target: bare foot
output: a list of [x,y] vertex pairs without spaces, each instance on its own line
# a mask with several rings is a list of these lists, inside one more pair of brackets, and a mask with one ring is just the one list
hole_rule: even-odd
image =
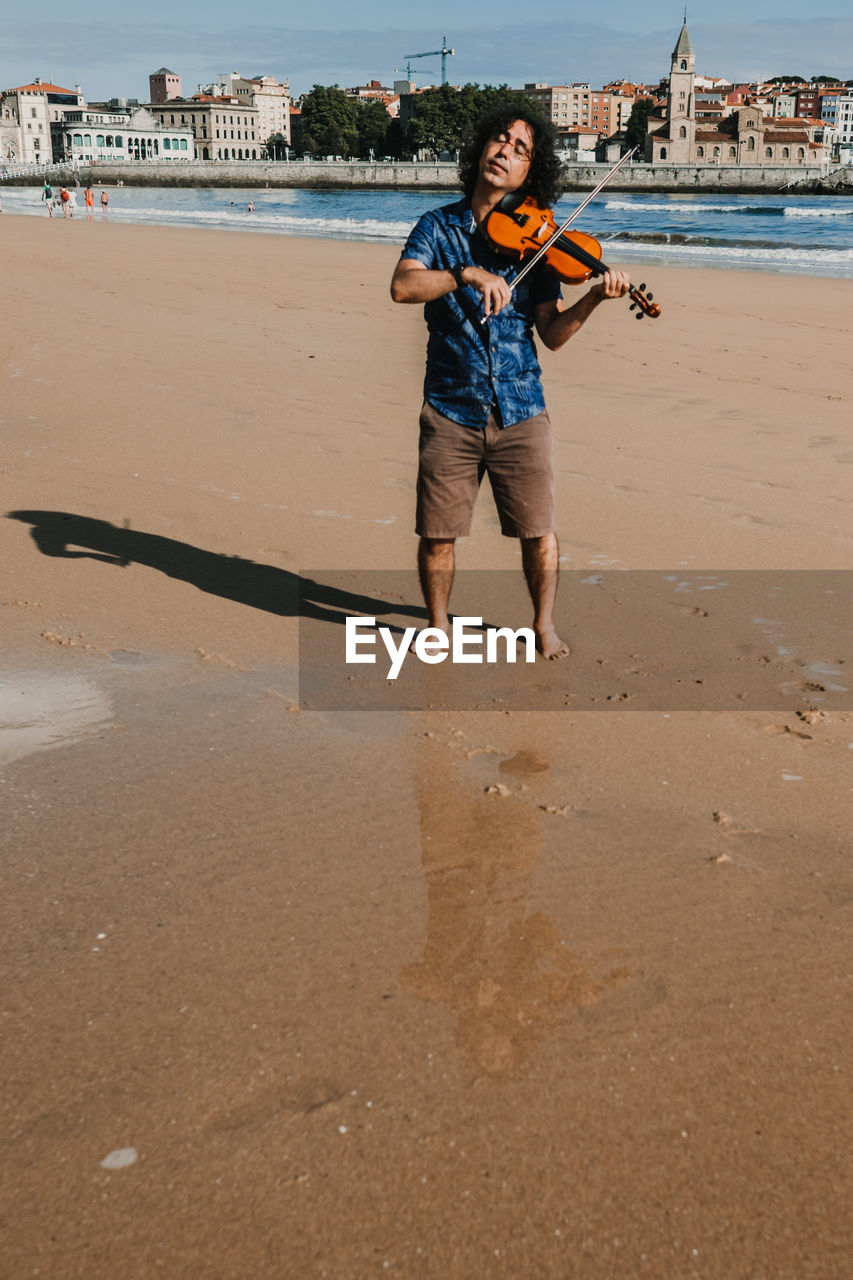
[[570,656],[570,649],[560,638],[552,627],[541,631],[536,631],[536,649],[545,658],[551,660],[564,658]]
[[442,623],[430,623],[428,627],[416,632],[409,646],[409,652],[416,655],[416,643],[422,631],[432,631],[439,630],[447,639],[451,632],[451,628],[449,619]]

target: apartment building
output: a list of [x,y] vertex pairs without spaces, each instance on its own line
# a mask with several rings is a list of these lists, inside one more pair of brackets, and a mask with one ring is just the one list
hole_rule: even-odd
[[556,86],[539,83],[530,83],[524,85],[524,92],[550,121],[560,135],[593,130],[606,138],[626,127],[634,98],[601,90],[593,90],[588,83]]
[[0,160],[30,164],[49,163],[52,159],[51,124],[63,118],[66,111],[86,104],[80,85],[71,90],[37,79],[31,83],[0,92]]
[[185,125],[190,129],[195,145],[196,158],[202,160],[253,160],[266,158],[265,140],[259,138],[258,109],[242,102],[237,97],[200,93],[189,99],[176,100],[161,104],[149,104],[148,109],[163,126]]
[[268,74],[245,78],[236,72],[219,74],[214,84],[201,91],[212,95],[237,99],[238,103],[257,110],[256,126],[257,140],[263,145],[272,137],[283,139],[287,146],[291,146],[290,113],[291,99],[289,81],[280,82]]

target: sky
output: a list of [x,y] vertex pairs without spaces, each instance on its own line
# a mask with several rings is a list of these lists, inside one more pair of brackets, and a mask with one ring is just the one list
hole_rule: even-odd
[[[654,82],[669,72],[670,57],[683,21],[683,4],[651,0],[614,0],[574,22],[565,1],[538,0],[527,14],[509,0],[433,1],[427,26],[423,8],[380,0],[324,0],[321,5],[283,6],[279,0],[255,0],[239,24],[233,0],[158,0],[120,7],[111,0],[78,0],[71,9],[63,0],[43,0],[38,19],[5,21],[0,42],[0,88],[14,87],[38,78],[72,89],[78,84],[91,102],[115,97],[148,98],[148,75],[164,65],[181,75],[185,96],[229,70],[289,80],[294,97],[318,84],[350,86],[376,79],[387,85],[405,76],[406,55],[440,49],[443,36],[457,52],[446,60],[450,83],[508,84],[589,82],[595,87],[617,78]],[[688,5],[687,19],[698,72],[740,82],[780,75],[830,74],[853,79],[853,18],[849,0],[816,0],[816,14],[797,0],[715,0],[715,4]],[[420,86],[440,81],[441,58],[435,56],[410,62]]]

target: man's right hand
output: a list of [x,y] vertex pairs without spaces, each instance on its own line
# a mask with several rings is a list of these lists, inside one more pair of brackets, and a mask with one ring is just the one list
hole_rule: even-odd
[[485,316],[498,313],[511,302],[512,292],[506,280],[483,269],[475,266],[466,266],[462,277],[464,284],[473,288],[482,295]]
[[[391,296],[395,302],[408,303],[427,303],[456,290],[457,284],[452,274],[445,270],[427,269],[419,260],[402,258],[398,261],[391,283]],[[482,295],[485,316],[498,313],[510,302],[512,295],[509,285],[503,278],[476,266],[466,266],[462,277],[465,286],[469,286]]]

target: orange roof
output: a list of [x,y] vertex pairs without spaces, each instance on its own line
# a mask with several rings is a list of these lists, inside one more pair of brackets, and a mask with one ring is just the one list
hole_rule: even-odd
[[40,82],[33,82],[33,83],[17,87],[11,92],[49,92],[72,96],[78,96],[77,91],[57,86],[50,83]]

